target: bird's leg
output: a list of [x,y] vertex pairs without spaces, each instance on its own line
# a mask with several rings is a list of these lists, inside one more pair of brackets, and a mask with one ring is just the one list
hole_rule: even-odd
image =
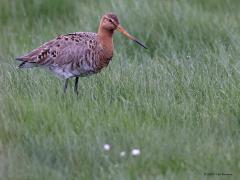
[[76,77],[75,80],[74,92],[77,94],[78,94],[78,83],[79,77]]
[[66,79],[64,85],[64,92],[65,94],[67,89],[68,83],[68,79]]

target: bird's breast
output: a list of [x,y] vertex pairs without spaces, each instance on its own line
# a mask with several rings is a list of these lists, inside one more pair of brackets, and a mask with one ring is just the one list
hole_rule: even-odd
[[105,67],[107,67],[109,63],[112,59],[113,55],[113,53],[109,54],[111,55],[105,56],[103,55],[100,57],[96,67],[97,71],[99,71]]

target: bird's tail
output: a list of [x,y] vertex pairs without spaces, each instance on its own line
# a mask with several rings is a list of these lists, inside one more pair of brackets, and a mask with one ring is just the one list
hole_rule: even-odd
[[21,64],[17,66],[19,67],[17,68],[30,68],[35,67],[38,65],[34,62],[27,62],[27,60],[25,58],[21,57],[17,57],[16,59],[17,61],[21,61]]

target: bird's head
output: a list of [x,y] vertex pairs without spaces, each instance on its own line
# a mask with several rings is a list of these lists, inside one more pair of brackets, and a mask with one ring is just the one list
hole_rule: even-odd
[[120,32],[124,35],[128,37],[128,38],[132,40],[141,46],[147,49],[147,47],[136,38],[128,33],[121,25],[119,21],[117,16],[113,13],[108,13],[104,15],[103,16],[101,20],[101,24],[102,28],[106,29],[105,30],[114,32],[116,30]]
[[101,24],[102,27],[107,30],[112,31],[116,30],[117,28],[120,24],[117,16],[113,13],[108,13],[106,14],[102,17]]

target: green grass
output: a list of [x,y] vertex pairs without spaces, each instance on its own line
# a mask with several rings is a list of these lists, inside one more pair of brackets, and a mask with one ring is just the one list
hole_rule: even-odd
[[[240,175],[240,20],[240,1],[236,0],[150,0],[95,1],[61,0],[0,0],[0,149],[0,180],[85,179],[228,179],[238,179]],[[116,49],[113,60],[109,66],[97,75],[80,79],[80,96],[73,94],[73,81],[66,95],[63,95],[63,82],[42,69],[18,70],[14,58],[38,46],[43,42],[53,38],[59,34],[78,31],[96,31],[101,15],[109,11],[116,12],[123,26],[147,45],[149,50],[143,49],[118,33],[115,34],[114,40]],[[140,148],[142,154],[138,157],[133,157],[129,154],[132,148]],[[204,173],[230,173],[232,176],[204,176]],[[103,147],[106,142],[112,146],[110,152],[104,152]],[[128,153],[123,159],[118,155],[123,149]]]

